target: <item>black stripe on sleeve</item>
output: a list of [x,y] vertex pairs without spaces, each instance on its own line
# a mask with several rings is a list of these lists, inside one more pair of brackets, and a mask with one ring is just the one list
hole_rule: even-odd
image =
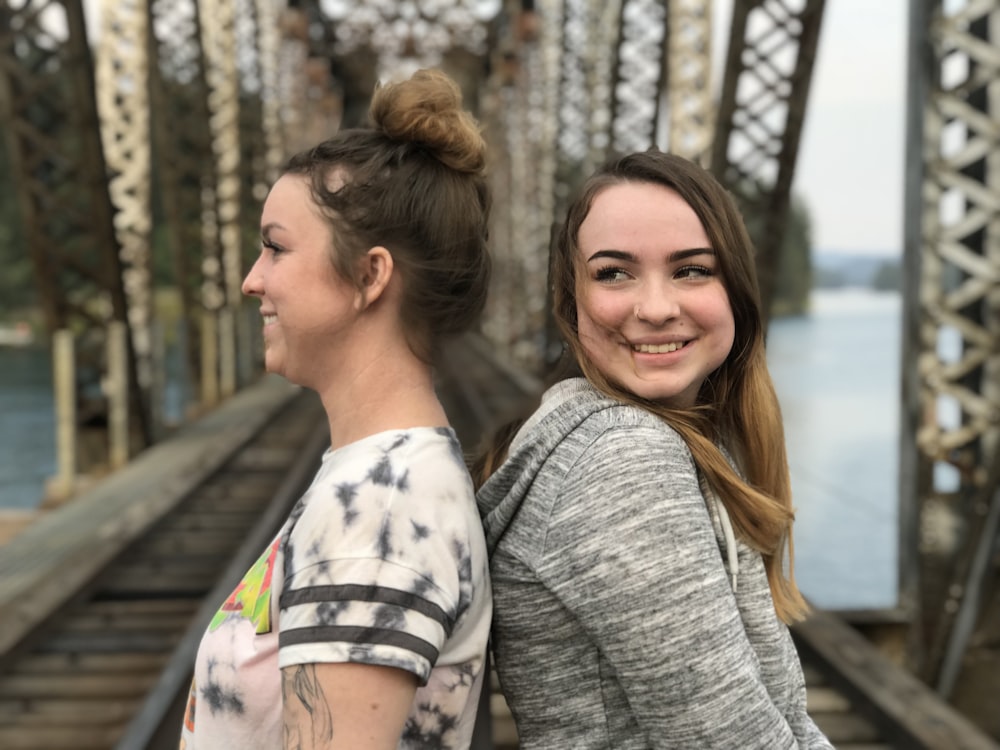
[[408,650],[424,658],[433,666],[437,661],[439,650],[426,641],[404,632],[381,628],[354,626],[316,626],[281,631],[279,635],[279,648],[305,643],[330,642],[342,642],[352,645],[388,645]]
[[395,605],[418,612],[439,623],[450,637],[454,624],[453,619],[438,605],[413,593],[386,587],[351,584],[306,587],[283,591],[279,601],[281,609],[287,609],[295,605],[339,601],[350,601],[373,602]]

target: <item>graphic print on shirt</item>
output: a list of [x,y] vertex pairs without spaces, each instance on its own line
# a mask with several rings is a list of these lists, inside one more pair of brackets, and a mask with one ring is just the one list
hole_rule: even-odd
[[209,632],[214,631],[229,618],[237,614],[251,621],[255,627],[255,632],[259,635],[271,632],[270,611],[271,589],[274,566],[280,543],[280,538],[276,538],[255,563],[223,604],[209,625]]
[[396,668],[413,674],[420,681],[397,748],[455,750],[469,746],[480,688],[490,617],[488,566],[471,484],[458,440],[449,429],[423,428],[383,433],[326,454],[314,481],[296,504],[276,540],[247,573],[214,618],[199,651],[196,688],[197,721],[184,729],[192,750],[219,747],[281,747],[281,669],[298,664],[354,663]]

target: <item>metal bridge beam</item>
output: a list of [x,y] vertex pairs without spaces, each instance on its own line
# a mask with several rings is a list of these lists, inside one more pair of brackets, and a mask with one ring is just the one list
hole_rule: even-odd
[[[89,388],[80,392],[80,420],[106,426],[109,409],[101,391],[108,326],[115,321],[131,326],[120,243],[115,231],[116,211],[108,191],[108,171],[97,111],[93,62],[88,43],[81,0],[42,0],[19,3],[3,0],[0,7],[0,107],[5,124],[4,134],[13,169],[28,250],[33,260],[45,325],[50,333],[63,328],[76,332],[78,372]],[[143,446],[151,439],[147,402],[138,385],[134,336],[130,334],[128,363],[131,413],[135,439]],[[86,465],[106,463],[105,451],[95,442]]]
[[[153,403],[154,375],[159,369],[154,361],[154,314],[151,257],[152,222],[150,193],[151,181],[151,159],[149,122],[148,53],[147,35],[149,20],[146,0],[104,3],[99,43],[96,48],[96,95],[102,141],[108,169],[108,188],[115,211],[114,228],[118,245],[137,385],[151,411],[148,420],[153,433],[160,420],[152,412]],[[124,445],[112,445],[111,466],[116,469],[125,464],[129,457]]]
[[752,0],[734,3],[732,24],[711,163],[713,172],[735,194],[745,201],[757,252],[757,263],[762,309],[768,317],[774,294],[781,249],[789,212],[792,185],[824,7],[824,0]]
[[160,212],[175,285],[180,303],[180,327],[176,332],[182,353],[183,408],[200,399],[200,393],[186,393],[188,384],[201,382],[202,323],[210,309],[206,304],[217,300],[220,247],[217,224],[215,161],[212,157],[206,67],[201,40],[200,10],[196,0],[150,0],[150,92],[152,136],[159,180]]
[[918,558],[906,572],[914,582],[906,587],[920,615],[911,658],[924,677],[995,734],[1000,734],[1000,718],[985,703],[989,692],[978,688],[983,667],[1000,656],[989,644],[998,642],[1000,630],[995,614],[1000,603],[995,552],[998,543],[996,473],[1000,427],[1000,149],[1000,1],[980,0],[945,5],[937,0],[924,0],[911,5],[911,82],[907,197],[904,361],[915,366],[904,369],[901,502]]
[[712,60],[711,55],[712,33],[712,3],[707,0],[669,0],[669,49],[668,66],[669,126],[669,150],[707,167],[710,158],[716,114],[716,107],[712,97]]

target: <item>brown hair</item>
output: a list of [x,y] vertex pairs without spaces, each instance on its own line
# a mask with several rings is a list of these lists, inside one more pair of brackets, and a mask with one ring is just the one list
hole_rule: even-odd
[[[550,268],[554,316],[573,362],[596,388],[618,401],[639,406],[659,416],[684,438],[704,478],[722,500],[741,539],[762,553],[777,614],[787,623],[800,619],[809,611],[794,582],[792,530],[794,515],[780,408],[766,364],[764,336],[751,241],[734,200],[709,172],[683,158],[653,149],[612,159],[585,182],[578,197],[570,206],[553,250]],[[578,234],[596,196],[608,187],[626,182],[659,184],[676,192],[697,214],[716,253],[718,268],[735,320],[734,345],[724,363],[705,380],[693,409],[673,409],[639,397],[607,378],[587,358],[578,336],[576,282],[579,259]],[[480,480],[495,469],[507,449],[502,438],[476,463]],[[732,467],[719,445],[732,453],[745,475],[745,480]],[[788,555],[787,576],[784,567],[786,550]]]
[[356,261],[373,246],[387,247],[404,280],[401,318],[409,328],[409,345],[424,361],[430,361],[439,338],[468,329],[478,318],[486,301],[491,265],[487,248],[490,195],[485,177],[486,145],[473,115],[463,109],[460,88],[449,78],[438,70],[421,70],[405,81],[376,87],[369,110],[370,127],[343,130],[333,137],[290,158],[282,173],[309,176],[314,197],[332,226],[335,246],[330,251],[335,270],[360,288]]

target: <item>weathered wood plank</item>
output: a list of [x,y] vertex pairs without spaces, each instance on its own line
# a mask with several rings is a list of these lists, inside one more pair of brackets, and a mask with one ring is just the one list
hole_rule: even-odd
[[794,626],[793,635],[804,660],[823,670],[831,685],[842,691],[878,728],[884,741],[900,747],[924,748],[928,750],[1000,750],[1000,746],[966,718],[945,703],[926,685],[891,661],[855,630],[829,613],[815,611],[807,620]]
[[138,632],[104,630],[85,632],[55,632],[46,639],[45,645],[46,651],[70,653],[80,652],[101,653],[127,652],[150,653],[162,653],[169,652],[179,638],[177,631],[152,631],[146,630]]
[[143,694],[155,682],[155,675],[150,676],[144,675],[123,679],[120,674],[92,675],[60,674],[62,675],[15,675],[5,678],[0,684],[0,699],[17,700],[26,700],[42,698],[91,699],[95,696],[100,696],[105,699],[131,699]]
[[93,632],[120,631],[175,632],[186,627],[195,608],[189,608],[183,611],[157,612],[141,611],[140,607],[138,611],[122,610],[104,613],[88,611],[71,619],[60,630],[65,633],[85,634]]
[[106,564],[212,474],[300,391],[280,378],[268,377],[241,391],[211,413],[136,457],[131,463],[73,501],[40,518],[0,548],[0,654],[5,654],[37,628],[56,607],[67,601],[83,588]]
[[73,748],[73,750],[106,750],[114,745],[120,731],[110,728],[94,728],[84,731],[77,727],[68,728],[52,727],[40,727],[29,730],[19,727],[17,728],[0,728],[0,748],[7,750],[52,750],[52,748]]
[[139,700],[122,700],[110,701],[105,699],[95,700],[25,699],[14,700],[5,699],[0,701],[0,727],[7,726],[12,719],[16,719],[19,725],[30,726],[55,726],[66,727],[70,725],[83,726],[120,725],[129,719],[135,710]]
[[30,654],[14,663],[7,674],[42,676],[48,674],[63,675],[71,671],[76,674],[123,674],[156,672],[162,665],[164,661],[163,654],[149,653],[98,653],[48,652]]
[[819,728],[836,747],[858,743],[871,743],[880,741],[880,733],[874,725],[863,717],[853,713],[837,712],[831,713],[821,712],[809,713]]
[[841,693],[829,687],[812,686],[807,688],[807,710],[808,714],[847,712],[851,711],[851,705],[848,699]]

